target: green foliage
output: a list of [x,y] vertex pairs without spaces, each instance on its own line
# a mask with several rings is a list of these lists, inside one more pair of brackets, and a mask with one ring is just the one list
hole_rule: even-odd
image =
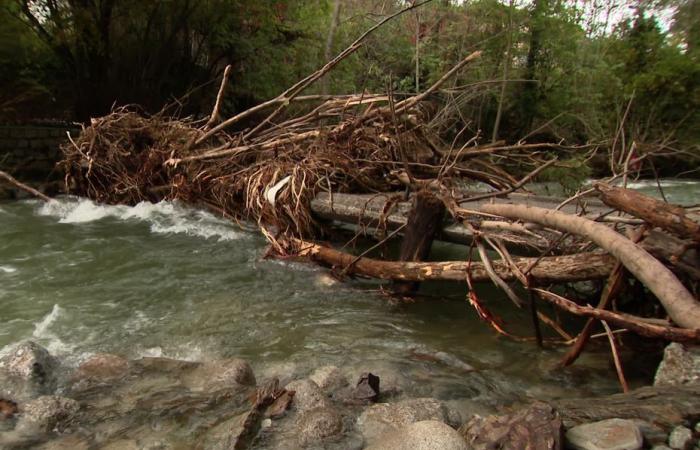
[[[528,140],[559,140],[573,144],[610,139],[621,129],[625,143],[671,142],[680,149],[700,153],[700,71],[698,11],[700,0],[665,0],[593,2],[537,0],[531,2],[495,0],[435,0],[388,23],[368,38],[363,47],[328,74],[325,85],[332,93],[391,90],[400,94],[415,92],[416,77],[423,90],[471,51],[482,50],[482,57],[446,85],[460,88],[440,95],[460,111],[451,127],[490,136],[500,109],[499,138],[512,142],[528,135]],[[247,0],[103,0],[88,2],[58,2],[46,0],[0,0],[0,81],[12,92],[44,111],[45,98],[58,98],[58,104],[74,101],[74,117],[81,119],[106,112],[113,104],[138,103],[151,112],[195,89],[187,98],[183,113],[205,115],[211,106],[217,80],[227,63],[234,67],[224,112],[230,114],[276,95],[325,63],[325,42],[332,42],[331,54],[335,55],[379,19],[406,6],[407,1],[342,0],[338,28],[331,27],[335,0],[272,0],[263,2]],[[634,6],[634,15],[614,25],[605,8],[616,5],[619,12]],[[661,26],[655,16],[664,7],[673,19]],[[630,111],[621,127],[622,117],[629,103]],[[311,86],[309,93],[322,91],[320,86]],[[17,105],[3,96],[0,103]]]

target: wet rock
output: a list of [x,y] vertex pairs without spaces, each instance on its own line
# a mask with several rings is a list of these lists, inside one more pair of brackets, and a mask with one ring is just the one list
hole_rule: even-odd
[[328,407],[322,407],[309,410],[303,413],[298,421],[298,435],[299,443],[304,447],[312,444],[316,444],[325,440],[341,435],[343,428],[342,416],[334,408]]
[[420,398],[406,400],[395,403],[383,403],[372,405],[361,414],[357,421],[358,428],[368,443],[372,443],[380,436],[409,424],[422,421],[432,421],[449,422],[450,414],[447,407],[439,401],[431,398]]
[[375,444],[370,446],[365,450],[469,450],[466,442],[458,432],[449,426],[442,422],[436,421],[419,421],[392,431],[380,437]]
[[643,444],[642,436],[640,431],[633,421],[621,419],[609,419],[593,423],[581,425],[571,428],[566,434],[566,441],[568,446],[575,450],[634,450],[641,449]]
[[85,439],[81,437],[77,436],[66,436],[47,442],[35,448],[38,450],[88,450],[90,446],[89,442]]
[[19,344],[9,353],[0,359],[0,398],[20,403],[25,402],[40,395],[52,393],[56,386],[56,371],[58,364],[54,357],[50,355],[48,351],[39,345],[31,341],[26,341]]
[[652,447],[651,450],[672,450],[671,448],[665,445],[656,445]]
[[103,353],[93,355],[81,364],[71,378],[75,381],[90,380],[102,382],[110,381],[122,378],[128,373],[129,367],[129,360],[116,355]]
[[349,384],[347,378],[342,373],[338,367],[330,365],[328,366],[324,366],[317,369],[309,376],[309,379],[317,384],[323,391],[333,391],[345,387]]
[[351,389],[348,396],[348,400],[359,403],[370,403],[375,402],[378,400],[380,393],[380,378],[372,373],[363,373],[357,382],[355,387]]
[[365,373],[370,372],[380,378],[381,382],[381,396],[380,401],[386,401],[388,398],[396,396],[404,392],[409,385],[410,381],[395,364],[383,361],[375,361],[365,364],[360,368],[351,369],[347,374],[348,380],[357,380]]
[[688,428],[683,426],[676,426],[671,432],[669,436],[668,443],[670,447],[676,450],[688,450],[691,448],[693,441],[693,435],[692,431]]
[[34,433],[46,433],[55,430],[60,431],[70,426],[72,420],[80,408],[79,404],[75,401],[68,398],[57,396],[42,396],[29,402],[22,406],[21,415],[17,424],[16,429],[23,434]]
[[204,390],[205,391],[228,388],[238,386],[253,386],[257,383],[252,369],[247,361],[235,358],[233,359],[217,360],[203,363],[196,368],[184,378],[184,382],[189,389],[196,391]]
[[541,450],[558,450],[562,448],[562,421],[550,405],[538,402],[524,409],[515,412],[511,414],[485,417],[476,416],[460,428],[460,432],[472,450],[503,449],[517,450],[524,448],[529,448]]
[[666,443],[668,435],[666,431],[661,427],[648,421],[633,419],[634,423],[636,424],[643,436],[645,443],[650,446],[657,445],[661,445]]
[[116,441],[113,441],[101,447],[101,450],[140,450],[136,440],[130,439],[121,439]]
[[688,346],[678,343],[671,343],[665,349],[663,359],[659,366],[655,376],[654,385],[672,385],[691,384],[700,382],[700,347],[694,346]]
[[294,397],[292,403],[293,409],[302,412],[317,408],[330,406],[330,402],[328,399],[316,383],[308,379],[303,379],[294,381],[288,384],[285,389],[289,391],[295,391]]
[[0,421],[12,419],[18,410],[16,402],[10,400],[0,399]]

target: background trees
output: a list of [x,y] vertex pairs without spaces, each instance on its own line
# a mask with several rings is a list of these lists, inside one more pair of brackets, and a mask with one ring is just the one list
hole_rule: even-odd
[[[336,93],[375,91],[413,92],[417,86],[427,86],[472,49],[484,50],[480,64],[463,74],[440,96],[459,110],[461,124],[486,139],[563,140],[572,143],[611,140],[621,149],[635,145],[639,153],[650,145],[670,151],[683,150],[688,158],[699,153],[700,48],[699,0],[511,0],[436,0],[421,8],[419,14],[407,14],[387,25],[369,39],[367,45],[311,89]],[[237,111],[273,96],[321,64],[379,18],[405,5],[402,0],[273,0],[266,2],[231,0],[0,0],[0,112],[6,119],[48,116],[79,120],[106,113],[115,104],[138,103],[144,110],[152,112],[177,99],[182,114],[207,114],[215,88],[206,85],[216,79],[227,64],[234,65],[225,114]]]

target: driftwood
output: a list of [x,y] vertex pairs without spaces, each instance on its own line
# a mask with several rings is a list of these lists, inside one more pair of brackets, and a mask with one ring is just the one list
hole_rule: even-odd
[[[339,251],[329,247],[293,238],[281,241],[289,254],[307,257],[322,264],[342,268],[345,274],[356,274],[386,280],[419,281],[439,280],[464,282],[468,269],[473,282],[491,281],[483,263],[458,261],[442,262],[407,262],[379,260],[365,257],[360,257]],[[554,256],[539,258],[529,257],[513,258],[514,264],[522,271],[526,270],[530,265],[540,259],[530,272],[530,276],[533,281],[539,283],[561,283],[606,278],[614,265],[615,259],[603,253],[583,253],[575,255]],[[518,279],[505,261],[492,261],[493,269],[501,279],[509,281]]]
[[669,204],[632,190],[612,186],[602,183],[597,183],[595,187],[603,201],[608,205],[644,220],[652,225],[669,231],[683,238],[689,238],[700,243],[700,223],[687,217],[686,211],[683,207]]
[[635,332],[640,335],[653,338],[659,338],[671,341],[686,342],[700,342],[700,328],[690,329],[659,325],[642,321],[640,318],[627,314],[613,312],[588,306],[581,306],[572,301],[551,292],[540,289],[533,290],[543,299],[573,314],[581,316],[595,318]]
[[614,256],[636,277],[656,295],[673,321],[682,327],[693,329],[700,327],[700,304],[670,270],[642,248],[608,227],[585,218],[568,215],[561,212],[541,208],[516,205],[493,204],[481,206],[482,211],[504,217],[538,223],[545,226],[586,237]]
[[603,397],[592,397],[557,400],[551,404],[559,413],[566,428],[611,418],[639,419],[660,427],[667,433],[675,426],[693,420],[697,420],[700,410],[700,384],[692,385],[644,387],[625,394],[619,394]]
[[0,171],[0,180],[4,180],[19,189],[23,190],[28,193],[35,197],[47,202],[51,200],[49,197],[35,189],[25,184],[20,182],[10,175],[4,171]]

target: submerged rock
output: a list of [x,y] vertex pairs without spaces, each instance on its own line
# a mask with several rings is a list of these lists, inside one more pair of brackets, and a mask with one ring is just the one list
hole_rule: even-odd
[[73,381],[91,380],[93,381],[106,382],[122,378],[128,373],[129,367],[129,360],[116,355],[104,353],[99,353],[92,356],[82,363],[75,372],[72,377]]
[[24,434],[35,433],[46,433],[55,430],[61,431],[70,425],[75,415],[81,409],[77,401],[68,398],[57,396],[42,396],[29,402],[22,406],[21,415],[16,427],[17,431]]
[[383,403],[372,405],[361,414],[357,421],[358,427],[367,442],[371,443],[380,436],[406,425],[417,422],[428,421],[450,422],[451,414],[447,407],[438,400],[430,398],[407,399],[396,403]]
[[392,431],[380,437],[373,445],[369,446],[366,450],[470,450],[466,442],[458,432],[443,422],[430,420],[432,421],[421,421],[410,424]]
[[343,424],[341,415],[333,408],[329,407],[322,407],[309,410],[302,414],[298,421],[298,435],[299,443],[303,446],[307,446],[311,444],[316,444],[327,439],[340,436],[343,430]]
[[316,383],[308,379],[304,379],[291,382],[285,388],[286,390],[295,392],[292,402],[292,408],[298,411],[303,412],[308,410],[330,406],[330,402],[329,400]]
[[655,376],[654,385],[676,385],[697,383],[700,382],[700,347],[685,346],[679,343],[671,343],[665,348],[663,359],[659,366]]
[[558,450],[562,448],[562,421],[552,407],[544,403],[539,402],[512,414],[484,417],[476,416],[459,429],[472,450],[502,449],[507,450],[518,450],[524,448],[543,450]]
[[330,365],[328,366],[324,366],[317,369],[309,376],[309,379],[317,384],[323,391],[331,391],[345,387],[349,384],[348,380],[342,373],[338,367]]
[[568,446],[575,450],[637,450],[642,448],[643,442],[642,434],[633,421],[621,419],[609,419],[601,421],[577,426],[570,429],[566,434],[566,441]]

